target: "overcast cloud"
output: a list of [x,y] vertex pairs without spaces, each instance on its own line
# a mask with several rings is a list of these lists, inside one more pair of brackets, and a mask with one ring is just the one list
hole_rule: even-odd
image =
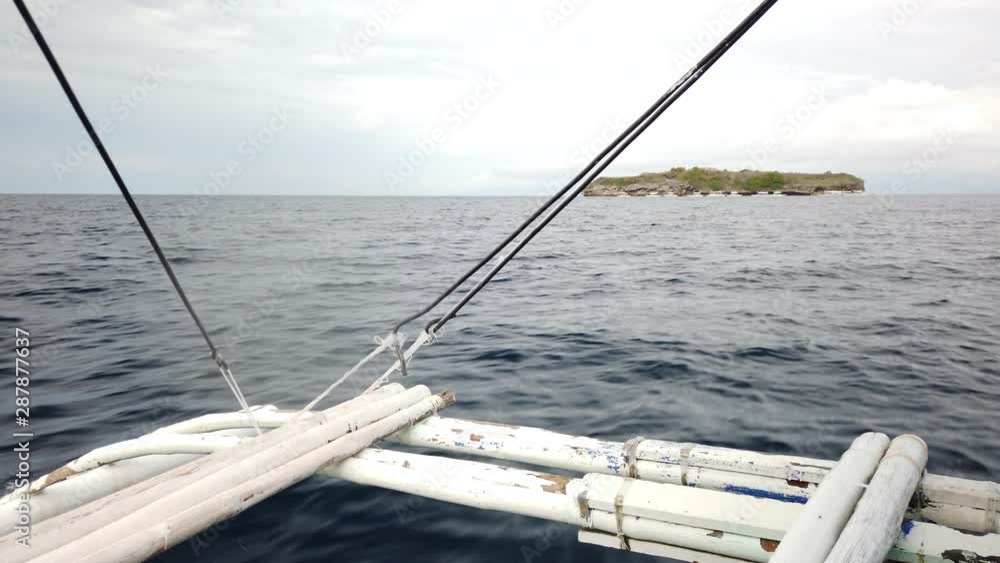
[[[510,0],[489,3],[434,0],[351,1],[179,0],[38,0],[29,3],[73,84],[134,192],[195,194],[210,189],[226,194],[542,194],[569,177],[656,98],[755,5],[745,0],[666,1]],[[683,165],[808,171],[843,170],[863,176],[872,192],[1000,192],[1000,142],[993,129],[1000,115],[1000,47],[995,26],[1000,20],[1000,4],[986,0],[843,0],[831,3],[784,0],[607,171],[622,175]],[[0,192],[113,192],[114,187],[11,3],[0,3],[0,86],[3,90]]]

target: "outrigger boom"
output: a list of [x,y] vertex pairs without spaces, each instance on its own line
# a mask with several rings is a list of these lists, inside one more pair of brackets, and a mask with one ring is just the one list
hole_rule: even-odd
[[[641,438],[622,443],[572,436],[535,428],[431,416],[386,436],[385,442],[539,466],[576,476],[518,469],[496,464],[371,448],[316,468],[316,474],[472,507],[535,517],[579,528],[579,541],[701,563],[744,561],[811,561],[800,552],[783,555],[781,545],[799,545],[796,528],[803,528],[812,546],[823,533],[831,540],[814,561],[984,562],[1000,556],[1000,485],[923,473],[927,448],[919,438],[904,435],[891,442],[882,434],[861,435],[839,462]],[[111,520],[107,499],[132,499],[170,475],[185,474],[221,455],[223,460],[246,459],[246,446],[258,440],[245,413],[212,414],[162,428],[146,436],[95,450],[31,484],[32,513],[41,545],[56,545],[56,553],[84,562],[86,552],[72,550],[98,541],[98,536],[86,538]],[[297,412],[268,406],[254,408],[255,418],[275,445],[289,439],[288,424]],[[10,535],[0,540],[8,561],[60,560],[30,549],[31,558],[17,556]],[[172,537],[170,546],[198,533],[197,527],[176,528],[165,523],[155,528]],[[431,396],[427,390],[406,390],[394,383],[379,390],[375,396]],[[79,522],[82,509],[89,521],[84,534],[67,539],[66,522]],[[10,526],[14,497],[0,499],[1,524]],[[832,498],[856,495],[846,511],[822,500],[825,489]],[[203,528],[236,512],[230,510],[199,519]],[[826,559],[829,550],[849,550],[848,559]],[[357,399],[330,410],[350,411],[359,407]],[[855,556],[859,546],[875,553],[862,560]],[[138,561],[152,553],[134,546],[143,557],[120,560]],[[823,517],[835,527],[823,530]],[[883,550],[878,537],[889,538]],[[137,542],[156,538],[136,535]],[[899,471],[912,473],[909,481]]]

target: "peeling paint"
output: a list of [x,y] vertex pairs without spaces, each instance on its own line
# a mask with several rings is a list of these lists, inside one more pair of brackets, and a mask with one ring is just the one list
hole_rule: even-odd
[[760,541],[761,548],[765,551],[771,553],[775,552],[778,547],[781,543],[779,541],[766,539],[762,538]]
[[543,485],[542,489],[547,492],[562,494],[566,494],[566,485],[573,479],[557,475],[547,474],[539,474],[537,476],[551,482],[547,485]]
[[38,492],[47,487],[78,474],[78,471],[75,470],[68,465],[65,465],[49,474],[44,476],[31,485],[29,492],[33,494]]
[[943,559],[957,563],[1000,563],[1000,557],[994,556],[981,556],[973,552],[965,550],[956,549],[944,551],[941,555]]

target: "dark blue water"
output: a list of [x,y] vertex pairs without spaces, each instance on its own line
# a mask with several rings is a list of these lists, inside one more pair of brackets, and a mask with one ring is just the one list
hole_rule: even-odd
[[[618,440],[638,435],[835,459],[864,430],[920,434],[931,445],[931,471],[996,480],[1000,459],[1000,196],[833,197],[809,198],[686,198],[586,199],[575,204],[453,322],[440,343],[422,350],[412,368],[414,381],[457,392],[460,401],[446,415],[508,422]],[[540,202],[535,199],[224,198],[142,197],[141,204],[196,306],[227,354],[251,402],[299,407],[371,349],[372,338],[429,300]],[[11,340],[15,326],[31,331],[36,361],[31,387],[34,470],[47,471],[94,448],[204,413],[234,409],[234,402],[121,198],[110,196],[0,196],[0,320]],[[577,543],[574,529],[526,518],[483,512],[330,480],[311,479],[269,500],[193,543],[183,543],[158,562],[334,561],[643,561],[638,557]],[[14,469],[9,443],[3,443],[3,467]],[[339,399],[371,379],[368,372]]]

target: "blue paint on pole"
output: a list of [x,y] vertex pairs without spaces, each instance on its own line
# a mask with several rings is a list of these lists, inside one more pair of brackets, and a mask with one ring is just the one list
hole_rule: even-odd
[[792,495],[739,486],[731,485],[726,485],[723,489],[727,492],[751,496],[758,498],[764,498],[786,502],[804,504],[808,501],[808,497],[797,495]]

